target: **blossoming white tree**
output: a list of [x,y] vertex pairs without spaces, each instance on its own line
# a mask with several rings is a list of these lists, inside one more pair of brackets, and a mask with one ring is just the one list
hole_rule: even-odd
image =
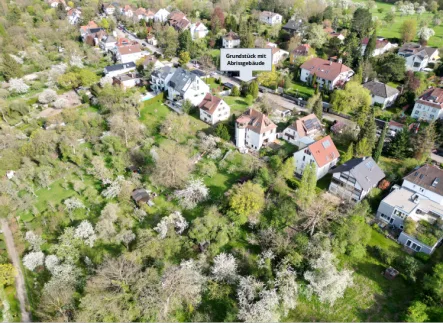
[[93,247],[94,243],[97,238],[94,229],[92,225],[89,221],[85,220],[79,224],[75,230],[74,236],[79,239],[83,240],[85,244],[91,247]]
[[42,238],[42,237],[36,234],[32,231],[28,231],[25,235],[25,240],[31,245],[31,249],[36,252],[39,251],[41,251],[41,245],[45,242]]
[[224,281],[229,283],[233,283],[238,277],[237,272],[237,265],[236,260],[232,254],[221,253],[215,257],[213,261],[214,263],[211,269],[211,273],[216,281]]
[[13,78],[9,80],[9,89],[12,93],[13,92],[20,94],[23,94],[28,92],[30,87],[27,85],[23,79]]
[[293,269],[286,265],[282,265],[276,273],[276,276],[274,284],[277,289],[277,292],[280,300],[281,306],[282,311],[284,316],[287,316],[289,311],[295,308],[297,303],[296,302],[297,298],[298,288],[296,280],[296,275]]
[[35,252],[31,252],[27,254],[23,257],[23,265],[28,269],[32,271],[36,268],[43,265],[45,256],[44,256],[43,252],[39,251]]
[[420,39],[426,41],[428,41],[431,37],[435,35],[435,31],[432,29],[426,26],[420,28],[417,34]]
[[45,267],[52,273],[53,273],[55,268],[60,264],[60,262],[59,258],[55,255],[48,255],[45,260]]
[[107,75],[103,77],[102,77],[99,82],[100,86],[103,87],[107,85],[111,85],[113,83],[113,79],[112,76],[108,75]]
[[338,298],[343,297],[345,291],[348,286],[352,285],[352,276],[353,272],[345,269],[340,272],[337,269],[335,263],[336,258],[330,251],[323,251],[318,258],[310,260],[310,265],[312,270],[305,272],[304,277],[309,283],[308,287],[308,291],[317,294],[321,302],[328,303],[332,306]]
[[56,100],[57,98],[57,92],[52,89],[46,89],[39,95],[38,100],[39,102],[43,104],[47,104],[52,102]]
[[64,203],[67,211],[70,213],[77,209],[85,209],[85,207],[82,201],[77,198],[73,197],[65,200]]
[[176,211],[167,216],[168,217],[163,217],[161,220],[154,229],[157,233],[158,232],[161,239],[164,239],[167,235],[170,230],[174,230],[177,234],[181,235],[188,226],[189,225],[185,218],[184,218],[180,212]]
[[190,180],[187,185],[183,190],[177,190],[175,193],[176,198],[178,199],[181,206],[186,209],[191,209],[195,208],[198,203],[205,200],[208,196],[209,190],[200,178],[195,180]]
[[122,184],[124,180],[124,177],[120,175],[102,192],[102,196],[103,196],[108,199],[111,199],[117,197],[120,192],[122,188]]
[[69,62],[71,66],[75,67],[82,68],[84,67],[81,56],[73,54],[72,56],[71,54],[70,62]]

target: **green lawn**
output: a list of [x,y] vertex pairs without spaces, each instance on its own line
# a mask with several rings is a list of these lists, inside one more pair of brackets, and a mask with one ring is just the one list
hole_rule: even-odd
[[291,82],[291,83],[290,87],[285,91],[290,95],[292,95],[298,97],[302,97],[307,98],[311,97],[314,93],[314,88],[311,87],[302,82]]
[[[400,38],[400,29],[403,22],[408,19],[412,18],[417,19],[417,25],[420,26],[420,20],[426,22],[431,23],[434,14],[430,12],[425,13],[420,16],[416,14],[411,16],[401,16],[399,12],[396,12],[395,19],[393,23],[388,24],[384,22],[381,28],[377,32],[378,36],[389,38]],[[443,25],[437,26],[433,26],[432,23],[430,26],[435,32],[435,36],[431,37],[428,43],[429,46],[434,47],[443,47]],[[386,13],[390,11],[393,4],[385,3],[377,1],[377,7],[371,10],[372,15],[378,17],[382,22],[386,14]],[[366,3],[368,0],[353,0],[356,2],[362,2]],[[382,13],[378,13],[378,9],[383,9]]]
[[233,113],[237,115],[242,113],[248,108],[248,104],[245,99],[241,97],[226,96],[222,99],[230,106],[231,110],[231,113]]

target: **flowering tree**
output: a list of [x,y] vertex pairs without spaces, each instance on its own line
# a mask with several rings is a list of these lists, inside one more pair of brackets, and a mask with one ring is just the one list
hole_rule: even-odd
[[433,29],[429,28],[426,26],[420,28],[417,34],[420,39],[424,41],[428,41],[431,37],[435,35],[435,31]]
[[211,273],[216,281],[224,281],[230,283],[236,281],[237,277],[237,264],[235,259],[232,254],[221,253],[215,257],[213,261],[214,263],[211,269]]
[[107,75],[103,77],[102,77],[99,82],[99,83],[101,87],[105,87],[107,85],[111,85],[113,83],[113,79],[112,76],[108,75]]
[[346,270],[338,271],[335,265],[335,256],[329,251],[323,251],[319,257],[310,261],[311,271],[305,271],[304,278],[309,282],[308,291],[312,293],[313,292],[317,294],[321,302],[329,303],[331,306],[339,298],[343,297],[345,291],[348,286],[352,285],[352,271]]
[[422,5],[420,6],[416,9],[416,13],[419,15],[420,15],[426,12],[426,10],[425,6]]
[[59,258],[55,255],[48,255],[45,260],[45,266],[52,274],[57,266],[59,266],[60,262]]
[[27,254],[23,257],[23,265],[28,269],[32,271],[36,268],[43,265],[45,256],[44,256],[43,252],[39,251],[35,252],[31,252]]
[[296,279],[296,275],[294,271],[291,267],[286,265],[282,265],[276,273],[276,278],[274,284],[277,289],[277,292],[280,300],[281,306],[282,311],[284,316],[287,316],[289,311],[295,308],[296,304],[298,289]]
[[188,222],[184,218],[180,212],[176,211],[166,217],[163,217],[161,220],[154,229],[155,231],[159,233],[160,238],[163,239],[167,236],[168,232],[172,229],[174,229],[177,234],[181,235],[188,226]]
[[124,177],[120,175],[111,183],[109,187],[108,187],[102,192],[102,196],[103,196],[108,199],[111,199],[117,197],[120,192],[122,188],[122,184],[124,180]]
[[72,55],[71,54],[70,62],[69,62],[71,66],[81,68],[85,67],[84,66],[82,62],[82,58],[78,55],[74,55],[76,54]]
[[62,109],[68,106],[68,102],[69,103],[67,99],[60,97],[62,98],[55,99],[57,100],[52,103],[54,104],[52,104],[55,109]]
[[104,208],[101,212],[101,214],[95,228],[98,234],[98,237],[105,240],[109,240],[115,237],[116,231],[114,224],[118,217],[119,208],[117,204],[109,203]]
[[41,245],[45,242],[40,236],[36,234],[32,231],[28,231],[25,235],[25,240],[31,245],[31,249],[36,252],[39,251],[41,251]]
[[66,199],[64,202],[66,209],[70,214],[75,210],[78,209],[85,209],[85,207],[82,201],[77,198],[73,197],[72,198]]
[[398,6],[398,10],[402,16],[408,15],[412,15],[415,14],[415,9],[413,4],[408,2],[404,2],[406,3],[400,3]]
[[259,268],[264,268],[269,264],[271,260],[275,258],[275,256],[274,252],[270,249],[269,249],[262,252],[261,253],[257,260],[257,264]]
[[250,276],[246,277],[242,277],[239,282],[239,286],[237,291],[237,295],[239,302],[239,309],[238,318],[248,322],[276,322],[280,320],[279,305],[279,298],[275,289],[268,290],[264,288],[264,284],[260,282],[254,277]]
[[12,93],[13,92],[20,94],[23,94],[28,92],[30,87],[25,83],[23,79],[13,78],[9,80],[9,89]]
[[191,209],[195,208],[198,203],[204,200],[208,197],[209,191],[207,187],[200,178],[196,180],[190,180],[187,185],[185,189],[176,191],[175,194],[176,198],[178,199],[181,206],[186,209]]
[[93,247],[94,243],[97,238],[94,229],[92,225],[89,221],[85,220],[79,224],[75,230],[74,236],[84,241],[87,246]]
[[51,89],[46,89],[39,95],[38,100],[39,102],[43,104],[47,104],[52,102],[56,100],[57,98],[57,92]]
[[117,235],[117,240],[118,240],[126,246],[126,248],[129,248],[129,244],[136,239],[136,235],[131,230],[127,229],[119,233],[118,237]]

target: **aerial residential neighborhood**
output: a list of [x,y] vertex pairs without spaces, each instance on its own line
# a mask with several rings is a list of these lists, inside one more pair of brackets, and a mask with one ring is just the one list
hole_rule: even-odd
[[[21,0],[0,2],[0,268],[1,274],[0,315],[3,322],[424,322],[443,322],[443,0],[383,1],[364,0],[228,1]],[[238,67],[228,71],[222,60],[229,56]]]

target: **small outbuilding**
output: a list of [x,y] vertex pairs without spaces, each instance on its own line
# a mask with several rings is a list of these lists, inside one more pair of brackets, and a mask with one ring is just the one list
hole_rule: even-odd
[[149,205],[149,206],[153,206],[154,204],[152,200],[153,198],[157,196],[157,194],[153,193],[152,192],[142,188],[138,189],[136,189],[132,192],[131,196],[134,201],[135,201],[137,205],[142,205],[140,204],[145,203]]
[[386,279],[392,280],[396,278],[396,277],[399,273],[400,272],[391,267],[388,267],[383,274]]

